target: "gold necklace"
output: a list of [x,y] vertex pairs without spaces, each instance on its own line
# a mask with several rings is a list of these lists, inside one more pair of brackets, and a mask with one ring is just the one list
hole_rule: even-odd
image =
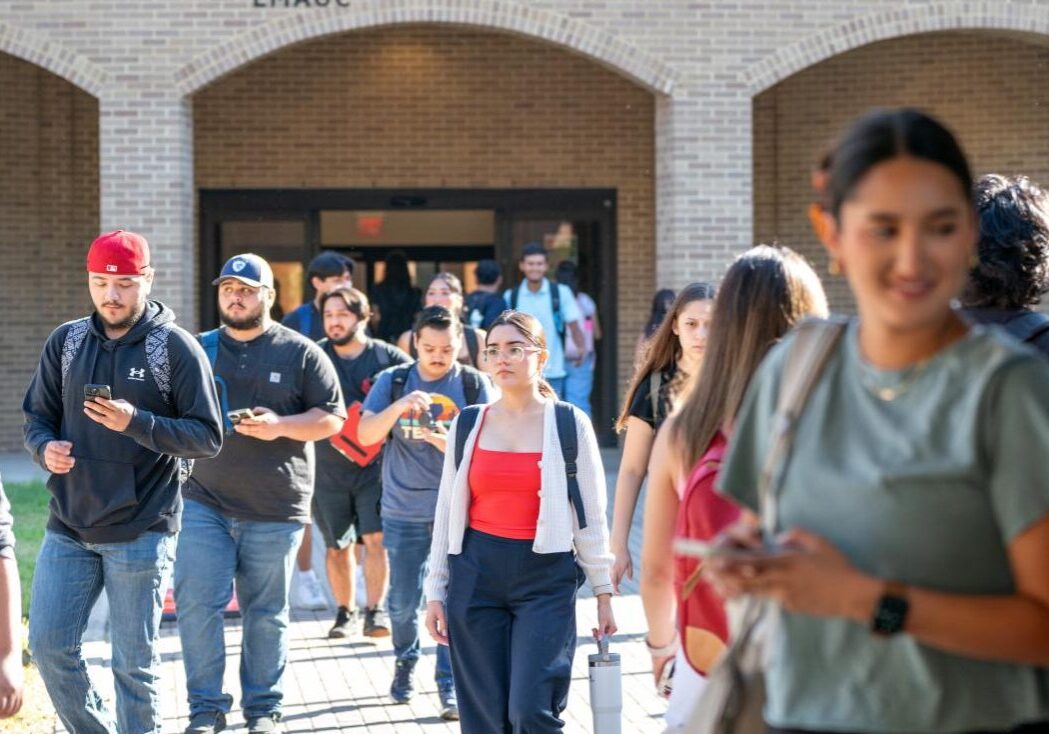
[[870,368],[864,362],[860,377],[862,385],[873,395],[884,402],[891,402],[907,392],[911,388],[927,367],[931,359],[926,359],[921,363],[911,368],[906,375],[898,384],[891,386],[872,384],[868,372]]

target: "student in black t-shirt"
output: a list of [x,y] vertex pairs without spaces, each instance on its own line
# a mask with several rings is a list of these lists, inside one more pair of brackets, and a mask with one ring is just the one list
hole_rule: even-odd
[[186,674],[192,732],[211,732],[223,729],[234,698],[223,692],[225,657],[222,613],[235,583],[243,620],[240,672],[241,703],[250,734],[279,732],[282,697],[281,679],[287,662],[289,590],[293,564],[309,512],[314,480],[314,444],[339,432],[347,415],[335,368],[320,346],[298,333],[272,321],[269,309],[273,299],[273,274],[267,262],[257,255],[244,254],[227,261],[216,283],[222,328],[199,337],[214,365],[214,376],[229,421],[221,452],[213,459],[198,461],[183,491],[185,502],[174,573],[180,638]]
[[[328,579],[338,607],[335,623],[329,632],[330,639],[348,637],[356,628],[355,557],[352,548],[355,537],[362,540],[366,553],[363,564],[367,597],[363,629],[365,637],[384,637],[389,635],[389,622],[382,605],[388,578],[387,556],[384,548],[380,513],[381,491],[381,457],[377,456],[363,467],[355,460],[352,445],[360,445],[353,420],[347,422],[342,433],[350,442],[347,455],[341,452],[329,441],[316,442],[316,482],[313,503],[313,514],[326,542]],[[411,358],[399,349],[382,341],[370,339],[364,332],[371,313],[366,295],[356,289],[343,287],[329,292],[320,301],[326,339],[318,343],[335,366],[347,406],[362,403],[378,373],[389,367],[412,362]]]
[[638,369],[626,394],[623,411],[617,422],[617,430],[627,432],[616,485],[611,547],[616,559],[611,578],[617,590],[622,577],[633,579],[633,568],[628,546],[629,534],[641,485],[647,473],[648,461],[656,433],[675,404],[691,386],[690,378],[698,373],[705,347],[707,331],[715,293],[713,286],[705,283],[692,283],[681,290],[663,322],[650,340],[644,361]]

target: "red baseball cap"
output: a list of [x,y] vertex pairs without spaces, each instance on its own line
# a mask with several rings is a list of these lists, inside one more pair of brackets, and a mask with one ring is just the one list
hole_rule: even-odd
[[113,275],[141,275],[150,262],[149,245],[145,238],[135,233],[119,230],[99,235],[91,244],[87,257],[87,272]]

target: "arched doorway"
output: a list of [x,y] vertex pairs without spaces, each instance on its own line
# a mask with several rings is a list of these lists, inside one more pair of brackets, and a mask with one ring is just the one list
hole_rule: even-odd
[[[385,249],[399,245],[418,255],[414,261],[420,276],[439,267],[458,270],[470,281],[470,264],[483,255],[501,259],[507,280],[516,280],[516,257],[525,241],[538,239],[561,245],[553,235],[568,221],[574,236],[558,254],[576,257],[587,275],[584,283],[598,302],[610,336],[601,350],[595,424],[609,429],[654,276],[654,97],[651,92],[589,60],[540,42],[476,28],[429,24],[385,27],[330,36],[288,48],[246,66],[194,94],[195,181],[201,209],[201,269],[207,275],[233,243],[262,245],[263,231],[272,235],[273,254],[287,261],[288,291],[296,287],[294,266],[321,248],[345,249],[365,261],[370,280]],[[472,212],[488,236],[432,229],[425,216],[440,211]],[[409,242],[383,235],[403,225],[422,232]],[[202,291],[202,322],[214,318],[208,292]]]
[[[804,211],[811,198],[809,172],[848,121],[871,107],[914,106],[931,112],[951,127],[965,146],[977,175],[990,172],[1027,175],[1038,182],[1049,183],[1049,92],[1044,83],[1044,70],[1049,59],[1043,36],[987,31],[945,31],[907,36],[873,43],[831,57],[786,78],[753,98],[754,231],[757,241],[776,240],[797,248],[822,268],[827,261],[810,228]],[[824,277],[833,310],[850,311],[853,306],[843,279]]]
[[[99,231],[98,141],[98,101],[94,96],[39,65],[0,51],[0,171],[0,259],[4,264],[0,278],[0,306],[6,318],[0,337],[0,448],[3,452],[21,450],[22,440],[20,408],[25,389],[37,364],[45,336],[59,324],[90,309],[84,269],[86,246]],[[18,47],[27,54],[41,52],[43,47],[33,49]]]

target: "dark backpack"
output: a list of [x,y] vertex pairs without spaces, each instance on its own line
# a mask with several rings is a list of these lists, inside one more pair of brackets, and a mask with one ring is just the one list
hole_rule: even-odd
[[[462,372],[464,395],[467,406],[476,405],[480,399],[480,394],[484,378],[482,373],[474,368],[467,365],[460,365]],[[415,363],[400,366],[394,369],[391,376],[390,403],[394,403],[403,396],[406,382],[411,370]]]
[[[560,285],[548,280],[552,312],[556,330],[562,343],[564,342],[566,333],[566,326],[560,308]],[[524,281],[510,291],[510,309],[517,310],[518,297],[520,288],[524,285]]]
[[[574,508],[580,530],[587,527],[584,507],[578,482],[578,470],[576,461],[578,454],[578,441],[574,408],[571,404],[559,401],[555,405],[556,425],[563,458],[566,468],[569,500]],[[483,406],[473,405],[462,410],[459,416],[456,431],[455,452],[454,456],[456,469],[460,467],[464,454],[466,441],[476,422]]]
[[1010,334],[1020,341],[1030,343],[1035,341],[1046,332],[1049,331],[1049,317],[1042,313],[1031,311],[1001,324]]

